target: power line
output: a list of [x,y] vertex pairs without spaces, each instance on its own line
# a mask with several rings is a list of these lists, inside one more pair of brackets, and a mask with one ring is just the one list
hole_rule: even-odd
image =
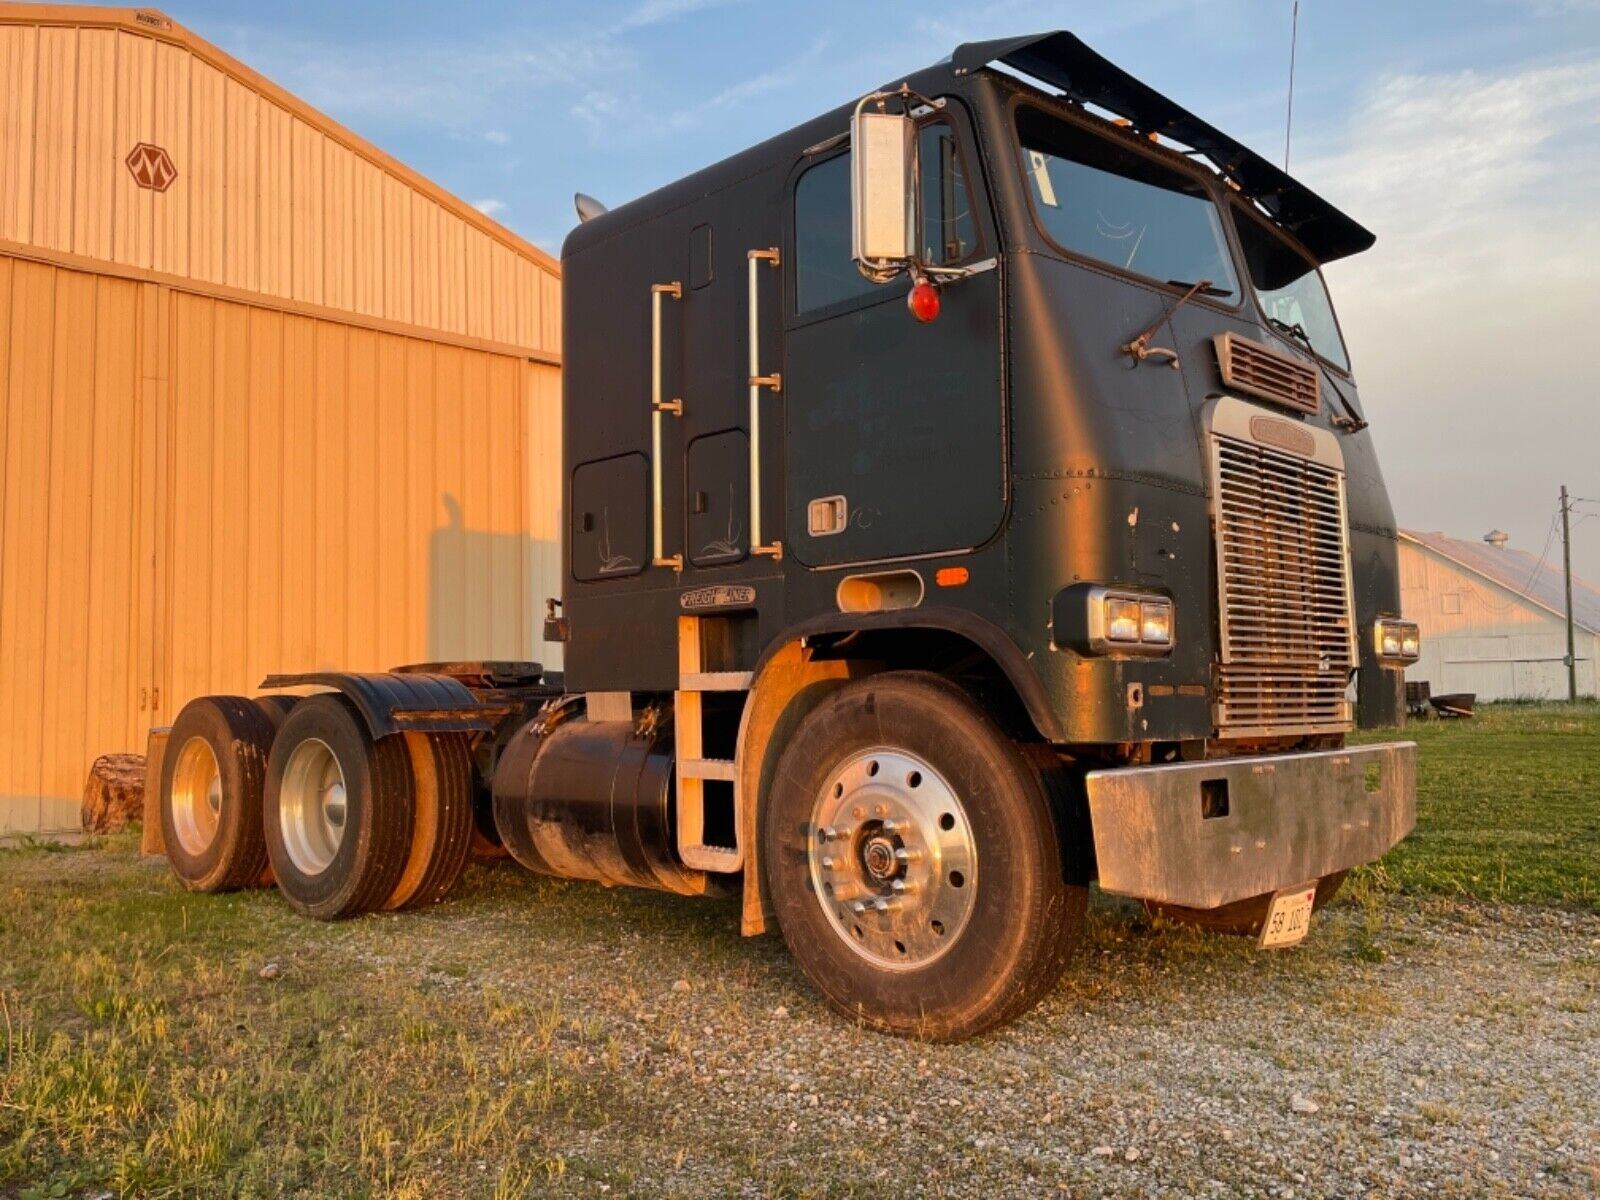
[[1534,581],[1542,571],[1546,562],[1560,517],[1559,510],[1551,519],[1543,549],[1535,566],[1519,593],[1522,598],[1527,598]]
[[[1511,611],[1520,600],[1530,599],[1532,585],[1545,566],[1560,516],[1559,510],[1552,517],[1547,532],[1547,536],[1540,556],[1533,569],[1521,589],[1512,592],[1513,599],[1503,604],[1497,604],[1491,601],[1487,595],[1481,596],[1478,602],[1491,613],[1503,613]],[[1501,584],[1506,590],[1511,591],[1508,585]]]

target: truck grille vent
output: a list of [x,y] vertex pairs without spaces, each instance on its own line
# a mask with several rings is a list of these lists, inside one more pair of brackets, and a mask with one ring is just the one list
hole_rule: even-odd
[[1231,389],[1296,410],[1314,414],[1320,408],[1320,382],[1318,373],[1312,365],[1230,332],[1217,335],[1214,342],[1223,384]]
[[1341,469],[1243,439],[1212,434],[1221,647],[1217,697],[1218,732],[1231,737],[1347,730],[1351,723],[1345,689],[1355,660],[1344,481]]

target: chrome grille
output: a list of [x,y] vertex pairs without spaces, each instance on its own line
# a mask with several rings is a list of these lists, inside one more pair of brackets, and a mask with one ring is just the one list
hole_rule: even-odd
[[1247,440],[1212,433],[1212,456],[1221,635],[1217,695],[1217,729],[1229,737],[1346,730],[1351,724],[1346,690],[1355,655],[1343,471],[1338,467]]

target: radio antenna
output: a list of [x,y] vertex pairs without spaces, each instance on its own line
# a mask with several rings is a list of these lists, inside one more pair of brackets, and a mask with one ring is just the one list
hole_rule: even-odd
[[1287,173],[1289,165],[1290,151],[1290,140],[1292,124],[1293,97],[1299,0],[1294,0],[1292,11],[1291,38],[1285,136],[1285,145],[1284,168]]

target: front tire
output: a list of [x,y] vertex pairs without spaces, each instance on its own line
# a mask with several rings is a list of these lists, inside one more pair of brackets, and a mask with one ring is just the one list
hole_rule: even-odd
[[802,970],[834,1008],[878,1030],[939,1040],[964,1039],[1022,1015],[1054,985],[1081,929],[1088,889],[1068,881],[1059,819],[1044,781],[1028,755],[960,690],[939,676],[895,671],[846,684],[803,719],[780,760],[763,819],[763,845],[769,889],[785,939]]
[[395,891],[408,860],[413,830],[413,781],[411,760],[403,736],[373,740],[355,709],[340,695],[317,695],[299,702],[284,720],[269,757],[263,821],[268,853],[279,890],[301,914],[326,921],[353,916],[379,908]]

